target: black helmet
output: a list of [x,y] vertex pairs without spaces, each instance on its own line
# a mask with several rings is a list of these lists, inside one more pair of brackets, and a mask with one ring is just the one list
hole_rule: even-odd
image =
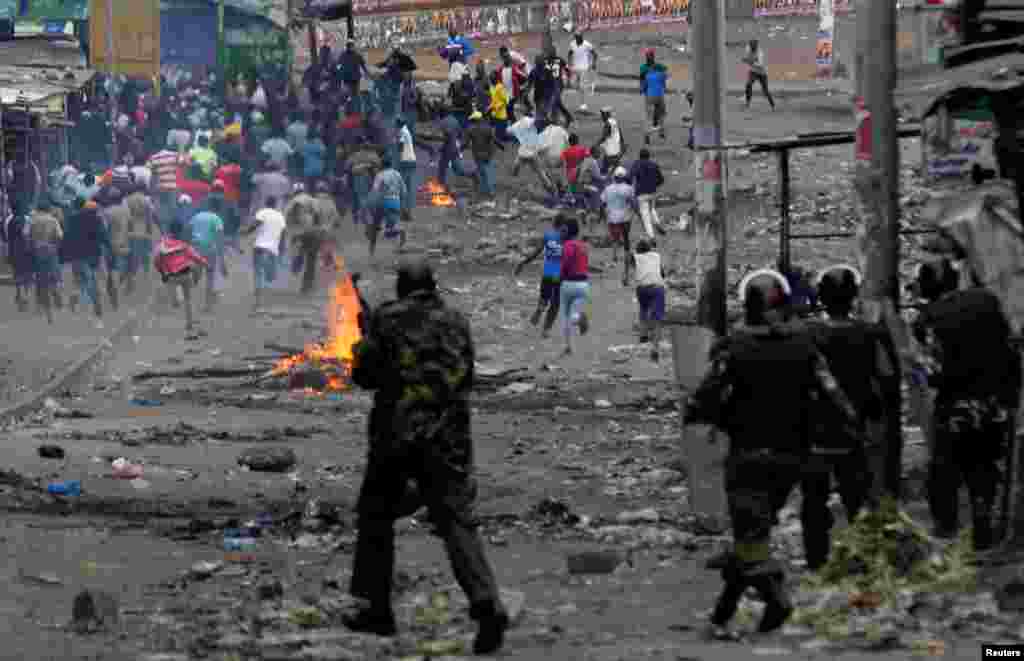
[[741,301],[744,306],[747,325],[763,325],[776,321],[788,320],[790,299],[793,292],[786,278],[780,272],[770,269],[759,269],[747,274],[740,283],[739,290]]
[[403,261],[398,267],[397,271],[396,292],[399,298],[403,298],[417,291],[435,291],[437,286],[433,271],[429,264],[424,259],[409,259]]
[[911,290],[918,296],[929,301],[936,300],[945,294],[958,288],[960,275],[948,258],[941,258],[936,260],[922,263],[918,266],[914,282],[911,285]]
[[831,266],[819,272],[815,282],[818,298],[828,312],[849,313],[858,294],[862,278],[860,272],[852,266],[840,264]]

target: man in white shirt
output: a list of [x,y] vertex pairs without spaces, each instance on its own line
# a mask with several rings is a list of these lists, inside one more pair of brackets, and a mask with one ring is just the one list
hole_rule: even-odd
[[613,108],[604,106],[601,111],[603,126],[602,138],[599,144],[604,157],[603,169],[608,172],[614,169],[620,162],[624,149],[621,131],[617,121],[613,115]]
[[569,134],[567,130],[558,124],[553,123],[546,126],[540,135],[542,163],[549,178],[560,193],[565,191],[567,187],[561,155],[568,146],[569,142]]
[[745,89],[746,107],[749,108],[752,97],[754,83],[758,82],[772,109],[775,109],[774,100],[768,89],[768,84],[764,53],[760,47],[758,40],[754,39],[749,41],[746,53],[742,61],[749,66],[749,73]]
[[285,244],[286,222],[285,216],[278,209],[278,200],[272,195],[265,200],[265,206],[255,214],[253,224],[241,232],[245,235],[256,234],[253,245],[254,295],[253,312],[259,311],[262,306],[263,291],[276,279],[277,266],[281,252],[281,247]]
[[509,128],[509,133],[513,135],[519,143],[519,147],[513,169],[513,176],[518,176],[521,167],[525,165],[534,171],[547,191],[553,191],[554,187],[539,159],[541,155],[542,145],[538,124],[531,114],[526,114]]
[[597,52],[594,46],[583,38],[582,33],[576,33],[570,45],[568,53],[570,66],[570,87],[574,87],[579,91],[581,98],[581,104],[578,109],[585,112],[588,108],[587,99],[588,93],[593,96],[595,89],[595,77],[597,70]]
[[399,137],[400,153],[398,169],[406,185],[406,195],[403,199],[404,211],[407,217],[415,205],[416,193],[416,180],[417,160],[414,143],[414,139],[406,119],[400,114],[396,119],[396,123],[399,127]]

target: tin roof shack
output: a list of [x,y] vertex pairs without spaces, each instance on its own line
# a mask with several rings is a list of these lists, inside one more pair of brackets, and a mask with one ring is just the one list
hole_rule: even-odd
[[3,205],[9,205],[8,192],[17,192],[25,202],[32,202],[45,190],[46,180],[45,173],[71,159],[68,130],[75,125],[68,117],[80,103],[86,87],[92,80],[95,72],[84,69],[59,69],[0,65],[0,142],[4,146],[0,151],[0,170],[2,174]]

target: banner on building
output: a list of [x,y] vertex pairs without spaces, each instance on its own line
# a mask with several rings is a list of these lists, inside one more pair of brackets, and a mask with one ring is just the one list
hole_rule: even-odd
[[569,23],[583,30],[593,30],[640,24],[686,21],[690,0],[580,0],[576,2],[550,2],[549,7],[549,17],[554,9],[558,13],[558,22],[563,25]]
[[833,42],[835,22],[833,0],[818,0],[818,28],[816,42],[816,61],[818,78],[831,78],[833,67]]
[[[754,17],[778,16],[813,16],[819,14],[819,0],[754,0]],[[851,0],[833,0],[833,14],[849,13],[852,8]]]

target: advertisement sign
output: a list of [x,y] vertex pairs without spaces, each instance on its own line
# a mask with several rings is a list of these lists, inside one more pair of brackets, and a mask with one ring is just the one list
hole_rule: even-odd
[[86,20],[89,16],[89,0],[3,0],[0,4],[0,16],[14,17],[17,21],[32,22],[40,22],[50,20],[55,22],[60,21]]
[[[819,13],[819,0],[754,0],[754,17],[780,16],[813,16]],[[852,8],[852,0],[833,0],[832,7],[834,14],[842,14],[849,13]]]
[[[650,23],[665,23],[686,21],[690,0],[581,0],[575,3],[577,14],[575,22],[582,30],[607,28]],[[549,10],[566,5],[573,6],[569,3],[552,2],[549,6]]]
[[106,44],[108,31],[112,32],[115,59],[114,63],[106,62],[106,49],[99,47],[90,49],[90,67],[99,71],[158,80],[160,73],[160,46],[161,42],[160,9],[158,4],[145,2],[127,3],[118,3],[116,11],[111,11],[113,22],[112,26],[107,25],[108,3],[115,0],[90,0],[89,40],[93,45]]
[[835,22],[833,0],[818,0],[818,29],[816,43],[817,78],[830,78],[832,74],[833,60],[833,41]]

